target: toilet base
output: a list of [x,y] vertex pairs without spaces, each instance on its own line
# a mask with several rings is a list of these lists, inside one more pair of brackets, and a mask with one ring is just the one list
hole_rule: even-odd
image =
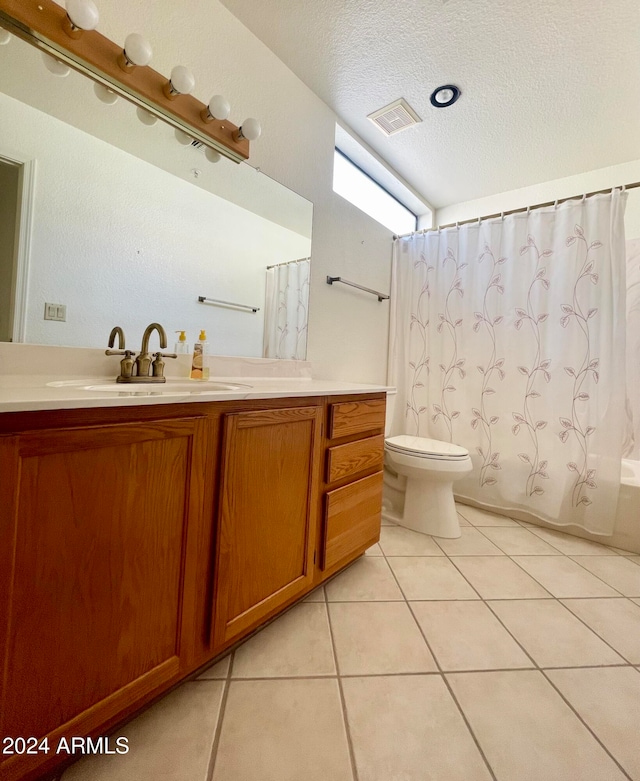
[[412,530],[433,536],[453,539],[461,536],[461,531],[453,495],[453,481],[409,479],[407,482],[403,516],[397,522],[401,525]]

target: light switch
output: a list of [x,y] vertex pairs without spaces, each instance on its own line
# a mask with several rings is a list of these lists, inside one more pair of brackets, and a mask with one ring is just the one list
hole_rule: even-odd
[[66,305],[47,303],[45,303],[44,319],[47,320],[66,322]]

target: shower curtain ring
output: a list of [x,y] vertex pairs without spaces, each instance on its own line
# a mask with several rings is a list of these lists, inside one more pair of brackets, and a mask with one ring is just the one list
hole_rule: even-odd
[[586,194],[587,193],[583,194],[582,199],[582,204],[584,204],[586,200]]
[[531,206],[529,205],[528,204],[526,211],[527,218],[530,214]]
[[557,209],[558,205],[558,200],[556,199],[554,203],[554,209]]

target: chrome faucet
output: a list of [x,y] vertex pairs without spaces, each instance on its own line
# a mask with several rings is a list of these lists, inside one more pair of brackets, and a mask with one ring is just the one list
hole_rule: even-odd
[[105,350],[105,355],[120,355],[124,356],[121,362],[121,372],[115,381],[119,383],[165,383],[166,379],[164,375],[164,363],[163,358],[177,358],[176,354],[164,353],[159,351],[149,355],[149,340],[153,330],[158,332],[161,350],[167,348],[167,339],[165,329],[158,323],[152,323],[145,330],[143,336],[141,350],[137,358],[133,360],[136,353],[125,349],[125,336],[122,328],[118,326],[113,328],[110,334],[108,344],[109,348],[113,347],[117,335],[119,350],[115,351],[111,349]]
[[[165,329],[158,323],[151,323],[144,331],[140,353],[135,361],[136,371],[135,382],[144,382],[163,383],[167,381],[164,375],[164,363],[163,358],[177,358],[176,353],[164,353],[160,351],[153,353],[153,360],[149,350],[149,340],[151,335],[154,330],[158,333],[161,350],[167,348],[167,339]],[[119,378],[118,381],[126,381]]]

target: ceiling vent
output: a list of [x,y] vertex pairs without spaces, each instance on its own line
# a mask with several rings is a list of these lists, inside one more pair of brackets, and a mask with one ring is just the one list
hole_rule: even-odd
[[413,110],[405,100],[401,98],[395,101],[387,106],[372,113],[368,117],[386,136],[390,136],[419,123],[422,121],[415,111]]

